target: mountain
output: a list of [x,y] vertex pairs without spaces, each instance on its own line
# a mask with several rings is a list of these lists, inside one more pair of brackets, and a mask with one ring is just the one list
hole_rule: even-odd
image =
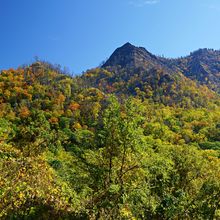
[[188,56],[180,58],[174,59],[169,59],[156,56],[152,54],[142,47],[137,47],[129,43],[127,43],[115,50],[114,52],[102,67],[104,68],[109,67],[114,67],[119,66],[122,68],[140,68],[146,70],[153,69],[151,68],[161,69],[165,72],[170,74],[180,72],[188,78],[193,80],[197,82],[202,85],[207,85],[211,89],[215,91],[220,92],[220,51],[211,49],[200,49],[192,53]]
[[[0,219],[64,219],[68,220],[75,219],[148,219],[220,219],[219,195],[220,191],[220,103],[217,93],[211,90],[205,85],[199,84],[195,77],[191,79],[187,71],[191,67],[186,57],[179,60],[171,60],[155,56],[143,48],[126,44],[114,52],[102,68],[95,68],[79,76],[72,77],[66,74],[59,66],[40,61],[15,69],[1,70],[0,75],[0,214]],[[208,63],[211,75],[214,64]],[[198,57],[199,64],[206,62]]]
[[193,80],[195,80],[201,84],[205,84],[206,85],[211,89],[215,91],[220,92],[220,52],[219,50],[207,49],[200,49],[183,58],[168,60],[170,59],[164,59],[164,65],[166,65],[170,68],[172,69],[176,69],[180,71],[187,77]]
[[127,43],[122,46],[116,49],[110,57],[102,67],[105,68],[111,66],[119,66],[123,68],[139,68],[147,70],[156,66],[158,68],[167,68],[166,64],[163,64],[157,57],[146,50],[145,48],[141,47],[137,47],[129,43]]
[[[208,64],[207,57],[211,60],[216,60],[216,57],[212,58],[211,51],[209,56],[205,53],[194,52],[189,57],[177,59],[169,59],[153,55],[143,47],[137,47],[129,43],[127,43],[116,49],[107,61],[103,65],[102,67],[90,70],[82,76],[86,84],[98,88],[104,92],[127,96],[132,95],[150,99],[155,102],[159,102],[167,105],[192,106],[204,106],[211,100],[217,100],[218,96],[215,92],[217,88],[220,84],[216,81],[214,77],[212,71],[214,64]],[[203,64],[200,63],[207,63],[210,74],[204,74],[198,66]]]

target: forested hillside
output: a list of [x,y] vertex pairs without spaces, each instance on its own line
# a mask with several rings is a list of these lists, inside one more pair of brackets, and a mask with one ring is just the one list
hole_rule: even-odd
[[[80,76],[71,77],[47,62],[37,62],[17,69],[1,70],[0,78],[0,219],[150,219],[220,219],[220,121],[219,74],[220,70],[216,59],[209,57],[218,52],[208,50],[208,59],[202,58],[200,52],[192,53],[189,57],[171,60],[155,56],[144,49],[126,43],[124,46],[116,50],[102,67],[89,70]],[[204,79],[198,75],[205,74],[192,64],[194,58],[204,67],[206,61],[206,69],[209,73]]]

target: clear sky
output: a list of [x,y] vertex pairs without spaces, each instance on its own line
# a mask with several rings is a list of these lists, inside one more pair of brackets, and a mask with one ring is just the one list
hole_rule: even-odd
[[154,54],[172,57],[184,56],[199,48],[209,48],[220,49],[220,0],[0,0],[0,69],[5,69],[11,67],[15,68],[22,64],[28,64],[32,62],[35,55],[42,59],[68,67],[71,72],[78,73],[97,66],[110,55],[118,47],[127,42],[131,43],[138,46],[142,46]]

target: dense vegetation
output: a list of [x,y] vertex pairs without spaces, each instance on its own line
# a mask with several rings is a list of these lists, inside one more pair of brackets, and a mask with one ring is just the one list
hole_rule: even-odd
[[110,68],[90,70],[81,77],[70,77],[47,63],[38,62],[27,67],[2,71],[0,77],[0,219],[220,219],[220,108],[218,95],[204,86],[199,86],[188,79],[184,80],[158,72],[142,70],[132,75],[132,68],[129,73],[123,68],[117,70]]

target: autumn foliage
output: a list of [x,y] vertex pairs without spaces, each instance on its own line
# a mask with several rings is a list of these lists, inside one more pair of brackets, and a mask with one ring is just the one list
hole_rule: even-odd
[[170,78],[161,71],[150,70],[150,72],[134,71],[127,72],[123,69],[114,70],[97,68],[89,71],[81,76],[71,77],[62,73],[59,68],[45,62],[39,62],[23,68],[5,70],[0,73],[0,219],[185,219],[220,219],[220,159],[220,100],[217,94],[204,86],[199,86],[193,81]]

